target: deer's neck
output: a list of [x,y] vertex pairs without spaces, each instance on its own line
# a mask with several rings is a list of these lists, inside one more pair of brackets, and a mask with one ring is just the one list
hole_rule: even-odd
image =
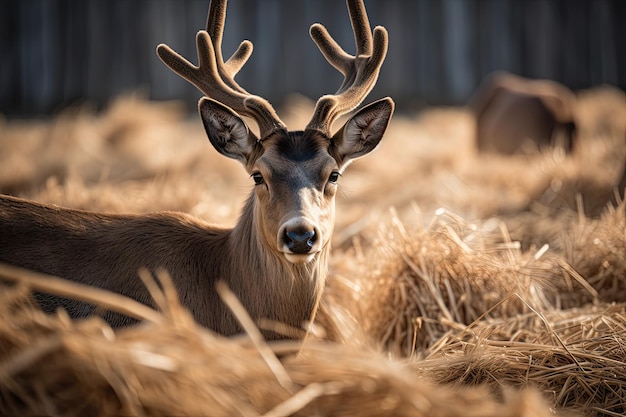
[[304,264],[295,264],[288,261],[283,254],[272,249],[262,231],[260,215],[253,195],[248,198],[237,224],[229,236],[230,256],[229,262],[232,271],[237,271],[229,283],[235,293],[239,296],[253,318],[265,318],[297,328],[301,328],[305,321],[309,320],[325,282],[330,249],[328,244],[311,262]]

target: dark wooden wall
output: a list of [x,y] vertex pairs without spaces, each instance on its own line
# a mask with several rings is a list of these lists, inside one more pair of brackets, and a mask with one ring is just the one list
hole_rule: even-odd
[[[626,0],[365,0],[372,23],[386,26],[390,33],[389,53],[377,86],[371,97],[390,95],[402,106],[464,103],[485,74],[497,69],[508,70],[525,76],[558,80],[577,90],[606,82],[626,89]],[[0,113],[27,115],[49,113],[73,102],[85,100],[103,103],[120,92],[142,90],[155,99],[183,99],[194,105],[200,94],[168,70],[155,55],[155,46],[162,41],[195,61],[195,32],[204,27],[208,0],[0,0]],[[230,0],[223,51],[230,54],[242,39],[253,40],[255,53],[237,79],[246,88],[279,104],[289,93],[300,93],[314,98],[336,90],[342,78],[325,62],[308,36],[308,27],[315,22],[323,22],[339,42],[352,52],[354,48],[345,3],[339,0]]]

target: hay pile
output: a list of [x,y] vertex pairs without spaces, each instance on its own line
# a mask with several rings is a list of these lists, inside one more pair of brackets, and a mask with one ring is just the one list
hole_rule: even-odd
[[505,387],[533,387],[543,393],[548,402],[556,407],[583,411],[585,415],[624,415],[626,393],[626,365],[624,353],[626,346],[626,304],[620,303],[545,313],[535,312],[511,318],[485,321],[468,327],[448,340],[430,348],[428,359],[412,363],[418,375],[427,375],[440,383],[461,386],[488,385],[494,393]]
[[[537,395],[531,392],[511,393],[502,400],[491,399],[485,389],[444,389],[413,375],[402,364],[392,362],[372,353],[330,343],[308,342],[302,347],[298,342],[277,343],[267,346],[261,340],[229,339],[218,336],[197,325],[179,305],[170,284],[164,286],[169,292],[154,295],[160,302],[161,314],[151,315],[143,325],[114,333],[99,317],[73,323],[62,313],[57,316],[47,316],[29,305],[26,283],[36,288],[51,290],[50,278],[1,266],[0,277],[13,279],[23,284],[3,288],[0,299],[0,414],[5,415],[169,416],[174,415],[256,416],[310,415],[331,416],[548,416],[552,414]],[[113,300],[107,306],[142,316],[132,300]],[[62,281],[63,293],[81,295],[81,288]]]
[[[157,312],[112,295],[73,287],[0,265],[0,276],[10,283],[0,288],[0,415],[326,415],[463,416],[624,415],[626,411],[626,203],[614,193],[626,160],[622,113],[615,110],[615,92],[598,91],[579,96],[589,120],[579,149],[570,156],[549,152],[511,157],[484,156],[473,153],[471,120],[463,109],[435,109],[416,117],[397,115],[378,153],[351,166],[342,181],[330,275],[315,330],[304,343],[264,343],[253,335],[227,340],[197,326],[177,304],[174,293],[153,291],[161,309]],[[98,211],[138,213],[157,210],[181,210],[213,222],[232,224],[251,184],[238,164],[215,154],[196,119],[185,119],[175,105],[125,98],[101,114],[86,109],[45,122],[6,121],[0,130],[0,190],[32,199]],[[76,294],[106,307],[145,319],[140,326],[115,332],[97,318],[72,323],[63,313],[47,317],[31,305],[28,292],[33,289]],[[295,129],[311,104],[299,102],[296,111],[283,119]]]
[[[514,318],[530,311],[542,312],[602,302],[626,302],[626,203],[607,211],[600,219],[580,218],[575,220],[568,216],[560,216],[555,219],[535,219],[544,233],[553,235],[553,239],[539,247],[531,243],[513,240],[505,222],[499,219],[471,223],[442,209],[427,227],[408,232],[396,217],[390,226],[384,227],[373,247],[377,248],[375,258],[369,253],[350,269],[360,268],[361,279],[351,281],[358,293],[357,310],[351,312],[369,335],[386,350],[400,356],[412,356],[439,342],[448,330],[461,329],[477,320]],[[335,304],[340,304],[345,295],[331,287],[329,297],[335,297]],[[567,235],[550,231],[558,226],[567,228]]]

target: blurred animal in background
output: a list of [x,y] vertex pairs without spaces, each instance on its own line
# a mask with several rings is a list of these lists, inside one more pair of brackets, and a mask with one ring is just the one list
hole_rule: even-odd
[[476,118],[476,143],[479,151],[489,153],[512,154],[526,150],[535,150],[553,146],[559,146],[569,153],[575,145],[577,127],[575,114],[576,98],[573,92],[561,84],[547,80],[532,80],[501,71],[488,76],[479,87],[471,99],[469,105]]

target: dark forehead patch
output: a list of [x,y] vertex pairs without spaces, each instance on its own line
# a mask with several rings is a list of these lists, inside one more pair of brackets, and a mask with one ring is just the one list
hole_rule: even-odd
[[272,145],[280,156],[295,162],[302,162],[310,160],[318,156],[320,151],[324,151],[328,148],[329,140],[319,133],[312,131],[292,131],[286,135],[282,135],[272,138]]

